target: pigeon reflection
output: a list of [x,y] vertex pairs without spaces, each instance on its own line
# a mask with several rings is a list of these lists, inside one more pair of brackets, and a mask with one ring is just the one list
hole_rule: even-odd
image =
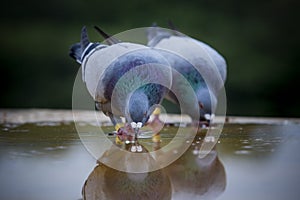
[[[105,165],[99,162],[98,163],[85,182],[82,190],[83,200],[109,199],[215,199],[224,192],[226,185],[226,175],[224,167],[221,161],[219,160],[216,148],[213,148],[211,152],[204,158],[200,158],[198,157],[201,141],[198,139],[204,135],[197,134],[192,144],[184,154],[178,159],[167,167],[154,171],[146,173],[128,173],[116,170]],[[110,159],[111,154],[116,153],[116,148],[112,146],[112,150],[108,150],[99,160]],[[119,158],[121,162],[123,162],[128,165],[136,165],[138,161],[127,158]],[[159,148],[159,143],[153,143],[153,149]],[[149,165],[155,160],[150,158]],[[146,151],[144,147],[142,151]]]
[[[162,169],[150,172],[140,173],[130,173],[117,170],[107,166],[105,164],[98,162],[98,164],[91,173],[84,184],[82,192],[84,200],[113,199],[127,199],[138,200],[143,199],[147,200],[158,199],[171,199],[172,192],[170,180],[166,173]],[[140,160],[133,156],[129,157],[130,154],[122,154],[117,146],[112,146],[99,160],[105,162],[112,159],[120,164],[126,165],[127,170],[132,171],[138,167],[145,169],[146,166],[140,166],[145,164],[149,165],[154,164],[154,160],[149,154],[145,154],[145,157],[142,157],[143,161]],[[126,149],[130,152],[130,145],[127,145]],[[147,152],[143,145],[143,153]]]
[[214,148],[205,158],[199,158],[197,154],[197,148],[195,149],[191,146],[180,158],[170,165],[164,169],[170,179],[172,187],[172,199],[215,199],[224,192],[226,185],[226,175],[225,170],[223,165],[219,159],[216,151]]

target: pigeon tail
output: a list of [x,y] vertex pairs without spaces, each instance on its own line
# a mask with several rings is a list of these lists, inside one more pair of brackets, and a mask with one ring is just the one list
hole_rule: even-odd
[[71,46],[69,54],[72,58],[74,58],[80,65],[87,54],[88,55],[91,51],[92,50],[99,45],[101,44],[99,43],[94,43],[90,42],[88,36],[87,31],[85,25],[82,29],[81,34],[81,39],[80,43],[77,43]]
[[162,39],[171,37],[172,35],[172,33],[167,30],[169,29],[165,29],[160,27],[158,27],[154,22],[151,28],[150,26],[147,30],[148,46],[153,47],[161,41]]
[[187,36],[183,34],[178,31],[177,30],[173,23],[169,20],[168,23],[171,30],[157,26],[156,22],[152,24],[152,27],[149,27],[147,30],[148,46],[153,47],[157,45],[160,41],[164,39],[169,38],[172,36],[186,37],[184,36]]

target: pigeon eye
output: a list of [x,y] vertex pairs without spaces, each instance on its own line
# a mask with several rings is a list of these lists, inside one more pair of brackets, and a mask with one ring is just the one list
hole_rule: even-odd
[[202,110],[204,107],[203,103],[199,102],[199,106]]

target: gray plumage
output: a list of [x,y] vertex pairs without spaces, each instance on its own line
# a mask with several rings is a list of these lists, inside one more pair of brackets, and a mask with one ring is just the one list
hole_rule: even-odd
[[111,110],[106,110],[107,112],[112,113],[116,116],[124,116],[128,122],[139,122],[146,123],[154,108],[153,105],[160,104],[166,92],[166,88],[156,83],[163,82],[160,80],[167,80],[167,74],[162,72],[160,68],[155,66],[160,64],[169,65],[159,53],[147,48],[140,49],[127,53],[120,56],[105,69],[100,79],[96,90],[97,92],[95,97],[97,101],[107,102],[111,106]]
[[[173,102],[178,103],[177,98],[185,98],[187,102],[189,97],[185,93],[185,88],[180,76],[181,75],[189,82],[194,91],[198,101],[201,119],[205,119],[205,114],[213,114],[217,105],[217,99],[219,91],[223,88],[226,77],[226,63],[224,59],[216,50],[204,43],[188,37],[173,30],[172,31],[158,27],[153,27],[148,29],[148,46],[155,48],[166,58],[174,70],[180,73],[174,73],[173,76],[172,90],[175,90],[180,97],[176,96],[171,92],[165,97]],[[191,105],[187,113],[196,121],[194,112],[195,105]]]

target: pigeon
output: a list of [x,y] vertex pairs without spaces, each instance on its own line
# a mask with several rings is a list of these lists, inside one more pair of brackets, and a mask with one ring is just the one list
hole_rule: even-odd
[[[144,148],[144,154],[139,157],[135,157],[120,151],[116,146],[113,146],[98,159],[97,165],[87,178],[82,189],[82,195],[84,200],[113,199],[124,199],[137,200],[141,199],[145,200],[160,199],[171,199],[172,191],[171,181],[163,169],[159,169],[154,171],[147,171],[148,167],[157,164],[149,152]],[[110,163],[118,164],[123,170],[118,169],[99,161],[106,161]],[[135,172],[140,170],[142,171],[138,173]]]
[[[176,104],[179,104],[178,99],[184,99],[184,104],[189,104],[189,98],[186,92],[186,88],[183,83],[184,81],[188,81],[194,92],[198,101],[198,105],[187,105],[190,107],[186,111],[188,115],[190,115],[193,121],[204,121],[209,122],[214,115],[217,103],[218,94],[223,87],[226,80],[226,68],[227,68],[225,59],[214,49],[208,45],[200,41],[196,40],[174,30],[165,29],[160,27],[155,26],[148,28],[147,32],[148,42],[148,46],[155,49],[168,60],[169,63],[176,73],[173,74],[172,90],[167,94],[165,98]],[[195,110],[199,110],[200,113],[195,113]]]
[[165,168],[164,167],[164,171],[169,175],[172,186],[172,199],[176,200],[179,199],[217,199],[224,191],[226,187],[226,172],[223,164],[220,160],[216,148],[209,152],[204,158],[200,158],[198,153],[199,149],[196,143],[195,147],[191,145],[183,155],[174,162]]
[[[139,129],[146,124],[156,105],[160,104],[167,91],[166,85],[170,85],[171,74],[168,72],[167,67],[160,67],[169,65],[167,60],[156,51],[144,45],[125,42],[122,42],[114,38],[110,37],[96,26],[96,30],[106,37],[106,44],[97,42],[95,43],[89,41],[86,27],[83,27],[81,33],[81,41],[71,46],[69,55],[73,58],[82,66],[82,77],[83,81],[86,85],[87,89],[94,100],[96,109],[101,111],[110,118],[117,132],[116,143],[121,145],[125,138],[132,136],[136,141],[139,131]],[[132,151],[141,151],[140,145],[132,149]],[[123,127],[121,117],[124,117],[126,122]]]

